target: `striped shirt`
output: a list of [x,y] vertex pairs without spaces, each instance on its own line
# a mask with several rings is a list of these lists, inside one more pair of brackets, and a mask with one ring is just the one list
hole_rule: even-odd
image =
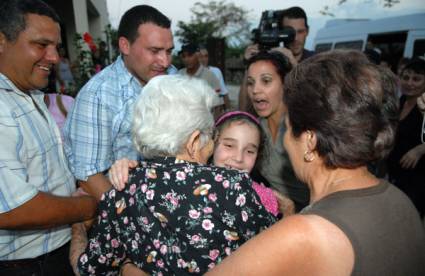
[[[31,91],[31,96],[22,92],[11,83],[4,75],[0,74],[0,204],[0,214],[10,211],[29,201],[40,191],[62,196],[69,196],[75,189],[75,181],[67,165],[59,130],[43,101],[43,93],[39,91]],[[67,225],[59,228],[44,230],[18,231],[0,230],[0,260],[12,260],[26,258],[33,258],[52,251],[58,248],[70,240],[70,229]]]
[[131,126],[133,105],[142,88],[137,79],[127,70],[120,56],[116,61],[97,74],[80,90],[73,107],[69,113],[63,130],[64,134],[65,151],[70,163],[70,167],[76,178],[80,180],[86,180],[89,176],[108,170],[115,161],[124,157],[135,160],[139,158],[131,140]]

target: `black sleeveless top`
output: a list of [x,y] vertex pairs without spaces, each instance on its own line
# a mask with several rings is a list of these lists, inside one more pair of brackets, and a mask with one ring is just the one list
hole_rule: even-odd
[[353,247],[355,259],[352,275],[425,275],[425,232],[417,211],[407,196],[394,186],[383,181],[379,184],[372,187],[361,189],[336,192],[303,209],[301,214],[318,215],[333,223],[343,231],[350,241]]

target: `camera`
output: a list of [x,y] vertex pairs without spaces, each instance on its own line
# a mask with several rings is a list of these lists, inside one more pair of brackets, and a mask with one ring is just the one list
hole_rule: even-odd
[[282,28],[281,26],[284,10],[267,10],[262,12],[262,14],[258,28],[252,30],[252,41],[260,45],[260,49],[267,50],[275,47],[279,47],[282,41],[284,47],[293,41],[295,37],[295,31],[292,27],[288,27]]

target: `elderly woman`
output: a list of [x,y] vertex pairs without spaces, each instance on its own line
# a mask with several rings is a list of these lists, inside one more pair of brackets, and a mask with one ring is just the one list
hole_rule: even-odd
[[299,214],[285,218],[246,243],[206,275],[425,275],[425,237],[419,216],[412,203],[401,191],[387,182],[376,178],[366,168],[367,163],[384,157],[390,149],[394,139],[395,125],[388,116],[397,112],[394,96],[396,91],[387,91],[391,86],[383,81],[394,81],[385,70],[365,61],[359,52],[326,52],[313,57],[298,65],[286,78],[284,99],[288,112],[285,121],[287,128],[283,141],[297,176],[308,185],[311,192],[310,205]]
[[417,58],[405,65],[401,73],[400,80],[402,95],[400,99],[400,109],[399,126],[396,139],[395,146],[388,159],[388,170],[391,182],[407,194],[411,199],[419,211],[422,217],[425,215],[425,145],[422,140],[423,122],[423,116],[420,110],[420,106],[417,106],[417,101],[425,91],[425,61],[421,59]]
[[143,92],[135,105],[133,127],[133,138],[135,146],[145,159],[130,175],[128,183],[123,191],[113,189],[104,194],[99,206],[99,217],[91,232],[91,237],[85,250],[78,259],[79,274],[101,275],[110,272],[124,263],[130,262],[147,272],[156,275],[185,275],[191,273],[204,273],[246,241],[274,222],[275,218],[266,211],[255,194],[248,174],[222,168],[206,166],[206,164],[213,151],[213,141],[212,137],[214,122],[211,110],[218,99],[215,93],[203,81],[179,76],[161,76],[153,79],[144,87]]

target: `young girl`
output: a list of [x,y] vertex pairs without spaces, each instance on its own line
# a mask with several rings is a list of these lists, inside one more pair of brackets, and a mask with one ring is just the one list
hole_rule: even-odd
[[[212,161],[213,165],[243,171],[251,174],[261,162],[266,153],[265,146],[265,136],[263,132],[258,119],[249,113],[241,111],[233,111],[222,114],[216,121],[215,125],[216,129],[215,140],[215,146]],[[275,216],[279,216],[280,210],[286,215],[292,214],[294,210],[291,207],[291,202],[279,196],[279,202],[273,190],[256,181],[261,181],[257,175],[252,174],[253,182],[252,186],[260,198],[261,202],[268,211]],[[114,187],[118,190],[122,190],[128,179],[128,169],[137,166],[137,161],[123,159],[117,161],[111,168],[109,174],[109,178]]]
[[[224,114],[216,120],[216,135],[215,147],[213,157],[213,165],[243,171],[251,174],[261,162],[265,152],[265,136],[261,128],[259,120],[249,113],[241,111],[232,111]],[[264,207],[271,213],[276,216],[279,214],[279,207],[277,199],[272,190],[256,182],[257,178],[253,177],[253,184],[252,186],[257,193]]]

